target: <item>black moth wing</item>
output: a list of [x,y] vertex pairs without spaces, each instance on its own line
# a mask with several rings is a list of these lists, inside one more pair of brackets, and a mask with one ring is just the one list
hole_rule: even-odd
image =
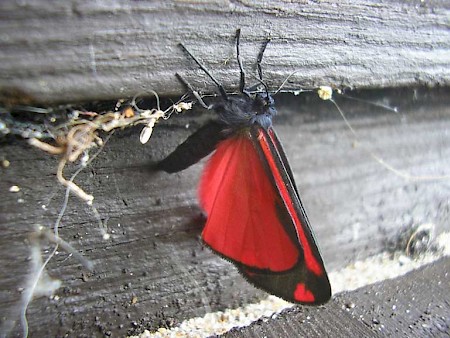
[[218,143],[228,136],[224,133],[225,125],[219,121],[212,120],[201,127],[191,135],[164,159],[157,163],[156,169],[164,171],[168,173],[173,173],[181,171],[196,163],[214,151]]

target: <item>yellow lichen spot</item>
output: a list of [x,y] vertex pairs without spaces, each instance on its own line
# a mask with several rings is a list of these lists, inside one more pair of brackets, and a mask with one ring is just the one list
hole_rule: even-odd
[[319,97],[323,100],[328,100],[332,99],[333,90],[331,87],[327,86],[320,86],[317,92]]

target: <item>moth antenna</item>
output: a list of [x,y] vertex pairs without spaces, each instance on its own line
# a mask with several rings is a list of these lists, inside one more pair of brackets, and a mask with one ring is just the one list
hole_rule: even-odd
[[[182,43],[179,43],[179,44],[183,49],[195,62],[200,68],[200,69],[204,71],[208,76],[216,85],[217,86],[222,97],[226,100],[228,99],[228,97],[223,87],[214,77],[200,62]],[[186,82],[185,80],[184,83]]]
[[[300,70],[296,70],[294,71],[287,76],[286,78],[275,92],[274,95],[280,92],[285,85],[292,76],[299,72],[300,72]],[[301,90],[302,93],[305,90]]]

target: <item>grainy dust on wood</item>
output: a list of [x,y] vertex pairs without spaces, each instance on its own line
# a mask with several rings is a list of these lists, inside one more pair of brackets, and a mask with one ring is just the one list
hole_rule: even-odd
[[[432,262],[444,256],[450,256],[450,233],[443,233],[437,239],[438,246],[442,250],[438,253],[426,253],[413,260],[400,251],[393,255],[385,252],[362,261],[358,261],[338,271],[331,272],[329,276],[334,294],[357,289],[370,284],[398,277]],[[270,296],[258,303],[248,305],[244,307],[209,313],[202,317],[192,318],[183,322],[179,326],[168,329],[163,327],[152,333],[146,330],[140,336],[133,336],[129,338],[143,338],[182,337],[207,337],[224,333],[236,327],[244,327],[261,318],[265,317],[269,318],[294,305],[274,296]]]

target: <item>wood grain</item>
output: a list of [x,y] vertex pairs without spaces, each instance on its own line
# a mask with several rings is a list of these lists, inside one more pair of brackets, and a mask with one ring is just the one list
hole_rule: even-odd
[[183,90],[174,76],[175,72],[182,72],[198,88],[211,92],[211,83],[176,45],[181,41],[210,68],[226,88],[236,88],[238,75],[234,52],[234,32],[239,26],[243,30],[242,53],[248,72],[254,72],[255,58],[262,42],[269,37],[273,39],[266,51],[263,64],[266,82],[273,88],[277,88],[290,73],[297,71],[286,88],[312,87],[325,84],[339,87],[346,86],[355,88],[394,87],[412,85],[450,85],[450,50],[449,7],[447,1],[296,1],[139,1],[39,0],[32,1],[4,0],[0,4],[0,94],[6,100],[11,92],[20,91],[36,100],[50,103],[131,97],[138,93],[156,90],[160,95],[181,94]]
[[[167,154],[200,125],[199,121],[212,116],[189,111],[158,125],[149,143],[145,147],[139,143],[139,129],[126,130],[115,134],[95,161],[76,178],[76,183],[95,196],[94,205],[103,220],[107,222],[110,239],[104,240],[92,209],[75,197],[71,197],[59,231],[62,237],[95,264],[94,274],[86,271],[74,257],[62,251],[49,263],[48,272],[63,283],[55,299],[39,298],[30,303],[28,318],[33,336],[102,336],[107,334],[122,335],[175,324],[187,318],[203,315],[208,312],[241,305],[263,297],[264,293],[253,288],[238,274],[233,266],[203,247],[199,239],[203,221],[196,197],[196,186],[202,167],[201,163],[177,174],[154,173],[149,166]],[[333,270],[386,249],[389,243],[396,240],[400,230],[424,223],[433,223],[438,233],[449,229],[450,206],[448,196],[449,180],[419,181],[405,179],[384,168],[370,156],[369,151],[376,154],[398,169],[416,175],[448,175],[450,154],[449,143],[450,113],[448,92],[444,90],[405,89],[390,91],[358,92],[353,95],[400,107],[397,114],[355,101],[337,98],[359,136],[360,142],[354,147],[354,138],[330,102],[323,102],[313,94],[276,96],[279,114],[275,120],[275,126],[289,157],[302,199],[314,229],[328,269]],[[0,160],[7,159],[10,163],[9,168],[0,168],[2,198],[0,202],[0,258],[0,306],[3,310],[1,329],[18,319],[21,290],[29,281],[31,238],[36,224],[51,228],[61,207],[64,191],[55,178],[57,159],[19,141],[3,143]],[[21,190],[15,193],[8,190],[15,184]],[[45,243],[45,258],[52,246]],[[66,177],[76,169],[68,167]],[[14,332],[20,332],[17,325]]]
[[330,303],[320,308],[299,307],[289,310],[275,318],[257,322],[248,327],[234,330],[222,336],[232,338],[262,337],[273,338],[283,336],[289,337],[300,336],[304,337],[331,336],[357,336],[361,337],[410,336],[425,337],[448,336],[450,321],[448,314],[450,310],[448,276],[446,272],[450,266],[450,259],[446,258],[404,276],[365,287],[353,292],[344,293],[338,296]]

